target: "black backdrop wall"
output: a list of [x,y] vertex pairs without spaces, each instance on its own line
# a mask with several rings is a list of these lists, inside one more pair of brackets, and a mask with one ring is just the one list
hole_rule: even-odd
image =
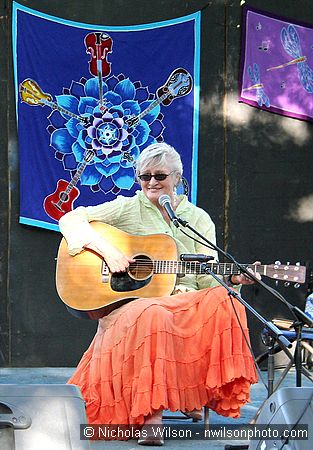
[[[156,2],[144,0],[95,0],[83,1],[19,0],[21,4],[55,16],[81,22],[112,25],[128,25],[165,20],[202,10],[201,61],[201,94],[198,204],[210,213],[217,226],[218,243],[233,254],[241,262],[260,260],[265,264],[277,261],[306,264],[312,257],[313,193],[312,172],[313,124],[265,112],[237,102],[238,71],[241,39],[241,1],[213,0],[160,0]],[[18,224],[19,200],[18,144],[14,100],[11,46],[11,1],[1,0],[0,27],[1,143],[0,162],[1,166],[0,189],[0,273],[1,287],[0,310],[0,362],[6,366],[75,366],[82,353],[92,339],[97,322],[76,319],[68,313],[56,292],[54,279],[56,254],[60,239],[59,233]],[[250,6],[297,20],[313,23],[312,1],[308,0],[252,0],[244,2]],[[290,316],[285,307],[259,287],[243,288],[243,296],[267,319]],[[303,308],[307,284],[298,289],[281,285],[277,289],[291,302]],[[249,313],[251,337],[255,354],[263,350],[259,335],[261,324]],[[305,206],[300,215],[298,207],[301,200]],[[267,278],[268,285],[274,286],[273,282]]]

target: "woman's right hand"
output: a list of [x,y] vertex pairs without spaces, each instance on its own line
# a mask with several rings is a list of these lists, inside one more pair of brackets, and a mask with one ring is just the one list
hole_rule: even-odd
[[130,263],[135,262],[135,260],[122,253],[122,252],[108,242],[103,239],[104,238],[99,237],[88,244],[84,246],[94,251],[104,258],[108,266],[109,270],[113,273],[126,271]]

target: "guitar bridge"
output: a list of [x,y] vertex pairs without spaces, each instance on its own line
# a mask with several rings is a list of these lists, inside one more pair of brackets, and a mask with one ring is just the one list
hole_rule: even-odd
[[109,269],[104,260],[102,261],[101,272],[101,282],[104,283],[108,283],[109,281]]
[[57,204],[58,203],[53,202],[52,201],[53,206],[54,206],[60,211],[64,213],[68,212],[64,210]]

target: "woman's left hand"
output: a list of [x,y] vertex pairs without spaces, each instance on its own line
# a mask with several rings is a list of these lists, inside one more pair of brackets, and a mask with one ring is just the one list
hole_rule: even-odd
[[[254,284],[255,282],[253,279],[246,275],[242,273],[238,275],[232,275],[231,280],[232,284],[237,285],[237,284],[248,285]],[[254,274],[257,279],[261,280],[261,277],[259,273],[255,273],[252,269],[249,268],[248,271],[249,271],[253,274]],[[262,263],[259,261],[257,261],[252,264],[254,265],[259,265]]]

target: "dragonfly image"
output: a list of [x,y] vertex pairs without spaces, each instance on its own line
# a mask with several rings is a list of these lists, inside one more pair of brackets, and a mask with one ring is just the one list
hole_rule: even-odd
[[269,98],[264,91],[264,85],[261,83],[260,78],[260,70],[258,64],[254,63],[252,69],[250,65],[247,70],[250,79],[253,84],[253,85],[243,89],[243,91],[256,90],[256,99],[259,106],[265,105],[266,107],[270,107],[270,102]]
[[307,57],[302,54],[299,35],[293,25],[289,24],[287,29],[283,27],[280,34],[281,42],[285,50],[290,56],[295,58],[290,61],[286,63],[273,67],[268,68],[267,71],[279,69],[288,66],[295,64],[297,65],[298,72],[301,83],[305,90],[309,93],[313,93],[313,71],[307,63]]

